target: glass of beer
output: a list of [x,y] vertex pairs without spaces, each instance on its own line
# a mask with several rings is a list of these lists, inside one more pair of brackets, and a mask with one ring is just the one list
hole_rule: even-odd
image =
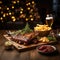
[[46,23],[50,28],[52,26],[53,22],[53,16],[51,16],[47,15],[46,19]]

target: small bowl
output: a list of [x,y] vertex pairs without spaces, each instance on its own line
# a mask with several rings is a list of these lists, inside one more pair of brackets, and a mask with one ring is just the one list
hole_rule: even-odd
[[[42,45],[37,47],[37,51],[42,54],[51,54],[55,52],[57,50],[55,46],[51,45]],[[41,50],[38,49],[42,46],[46,46],[48,49],[49,46],[55,50],[48,52],[48,50],[45,52],[44,52]]]
[[34,31],[40,32],[39,33],[40,38],[41,37],[49,35],[49,34],[52,29],[51,27],[48,27],[48,25],[42,25],[38,24],[35,28],[34,26]]
[[49,31],[39,31],[39,36],[41,37],[49,35],[49,34],[51,30],[47,30]]
[[8,50],[12,50],[13,49],[13,45],[11,41],[6,41],[5,44],[5,49]]

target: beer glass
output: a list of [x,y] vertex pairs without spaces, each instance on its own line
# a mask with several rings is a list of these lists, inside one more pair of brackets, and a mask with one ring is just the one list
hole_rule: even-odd
[[51,15],[47,15],[46,19],[46,23],[50,28],[52,26],[53,22],[53,18],[52,13]]

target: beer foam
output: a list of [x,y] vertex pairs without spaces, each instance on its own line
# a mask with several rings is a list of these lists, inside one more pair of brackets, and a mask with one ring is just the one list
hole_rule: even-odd
[[50,20],[50,17],[46,17],[46,20]]

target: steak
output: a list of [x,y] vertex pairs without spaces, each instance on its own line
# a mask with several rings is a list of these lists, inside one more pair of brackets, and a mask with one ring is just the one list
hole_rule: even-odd
[[[30,32],[32,33],[27,33],[23,35],[19,34],[15,36],[11,36],[12,40],[16,42],[26,44],[30,44],[36,37],[37,36],[40,34],[37,32]],[[35,39],[35,41],[36,41],[36,40]]]

